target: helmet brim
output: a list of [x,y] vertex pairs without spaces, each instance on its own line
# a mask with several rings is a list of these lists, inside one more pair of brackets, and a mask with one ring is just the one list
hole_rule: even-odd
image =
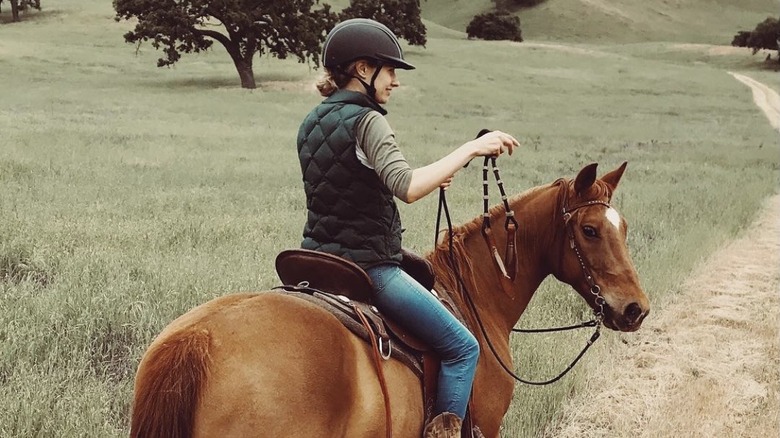
[[376,58],[385,64],[388,64],[400,69],[409,70],[413,70],[417,67],[409,63],[404,60],[397,57],[389,56],[377,53]]

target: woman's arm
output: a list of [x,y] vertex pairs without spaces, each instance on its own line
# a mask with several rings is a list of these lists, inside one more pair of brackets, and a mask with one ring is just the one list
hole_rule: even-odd
[[498,156],[506,150],[510,155],[519,144],[515,138],[508,134],[498,131],[493,131],[464,144],[443,158],[426,166],[413,170],[405,202],[412,203],[424,197],[444,184],[447,186],[453,175],[472,159],[478,156]]
[[474,157],[489,155],[500,155],[505,150],[511,154],[518,143],[512,136],[499,131],[493,131],[464,144],[440,160],[418,169],[412,169],[406,161],[396,143],[394,134],[382,115],[372,112],[359,121],[356,130],[358,146],[365,156],[367,166],[374,169],[385,184],[402,202],[411,203],[422,198],[437,188],[448,186],[454,174]]

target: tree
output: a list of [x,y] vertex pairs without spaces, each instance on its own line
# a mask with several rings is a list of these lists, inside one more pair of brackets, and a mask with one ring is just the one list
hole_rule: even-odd
[[215,40],[223,45],[232,59],[240,77],[242,88],[256,88],[252,64],[254,55],[262,56],[268,53],[282,60],[293,54],[302,63],[309,60],[319,67],[320,47],[328,30],[336,23],[337,15],[330,11],[330,6],[326,4],[317,9],[312,8],[318,0],[113,0],[117,21],[137,19],[136,29],[123,35],[126,42],[139,44],[150,39],[154,48],[163,50],[166,56],[158,59],[157,67],[170,66],[177,62],[183,53],[199,52],[208,49]]
[[754,54],[761,50],[778,50],[778,60],[780,63],[780,19],[776,19],[772,17],[768,17],[767,19],[757,25],[753,31],[739,31],[734,37],[731,44],[733,46],[750,48]]
[[[8,0],[11,6],[12,18],[13,22],[20,22],[20,17],[19,15],[20,11],[25,11],[31,8],[41,10],[40,0]],[[0,4],[2,4],[4,0],[0,0]]]
[[499,11],[476,15],[469,24],[466,30],[469,38],[481,38],[487,40],[507,40],[523,42],[520,26],[520,18],[514,15],[506,12]]
[[387,26],[400,38],[406,39],[410,44],[423,46],[427,43],[426,34],[426,28],[421,19],[420,0],[350,0],[350,6],[344,9],[340,15],[341,20],[352,18],[369,18],[380,22]]

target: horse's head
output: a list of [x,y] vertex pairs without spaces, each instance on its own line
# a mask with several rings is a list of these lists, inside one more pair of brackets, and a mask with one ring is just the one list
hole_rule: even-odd
[[620,180],[627,163],[597,179],[595,162],[583,168],[573,182],[565,181],[561,183],[562,197],[562,226],[565,230],[561,244],[560,258],[555,276],[575,288],[596,312],[603,312],[603,322],[609,328],[622,331],[633,331],[639,328],[644,318],[649,312],[649,300],[640,286],[638,275],[626,247],[627,223],[617,210],[610,205],[612,195]]

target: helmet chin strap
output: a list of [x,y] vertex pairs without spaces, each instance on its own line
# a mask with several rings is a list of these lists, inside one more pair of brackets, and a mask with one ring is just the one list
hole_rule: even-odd
[[351,77],[356,79],[363,85],[366,90],[367,94],[372,100],[377,101],[376,96],[375,80],[376,80],[383,67],[384,64],[378,63],[374,72],[371,78],[370,84],[365,82],[364,80],[356,75]]

